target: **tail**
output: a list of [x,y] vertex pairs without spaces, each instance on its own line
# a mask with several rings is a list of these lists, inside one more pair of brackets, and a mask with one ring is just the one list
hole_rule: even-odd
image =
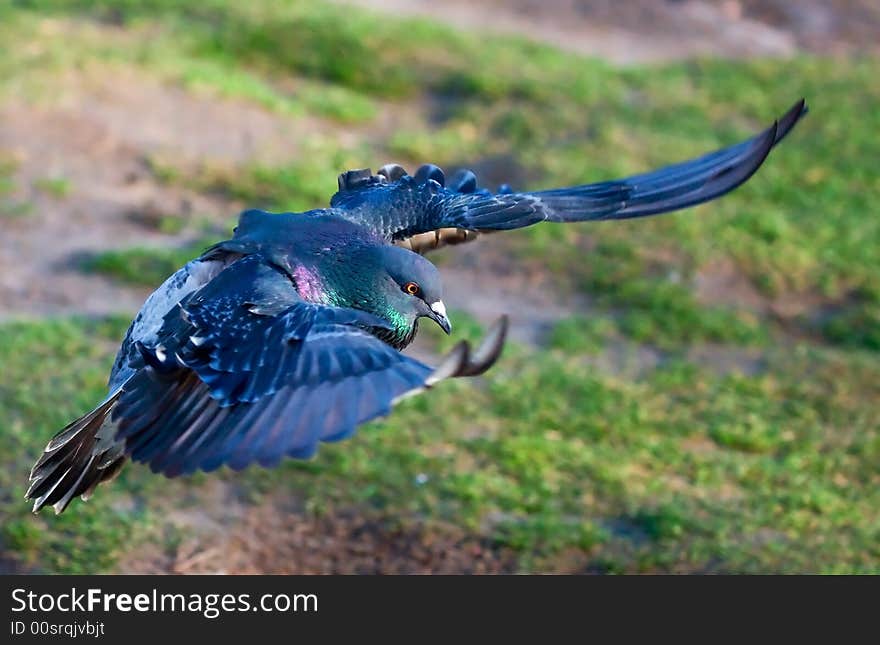
[[25,498],[34,500],[33,511],[37,512],[45,506],[53,506],[56,514],[61,513],[75,496],[81,496],[85,501],[99,483],[110,480],[117,475],[125,462],[124,443],[115,440],[115,429],[110,417],[121,390],[117,390],[97,408],[68,425],[52,438],[30,473],[30,484]]

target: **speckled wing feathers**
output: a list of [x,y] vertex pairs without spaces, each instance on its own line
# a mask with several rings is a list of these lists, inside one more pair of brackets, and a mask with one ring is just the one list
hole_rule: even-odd
[[[285,456],[306,457],[312,454],[320,441],[335,441],[350,436],[360,424],[388,413],[395,402],[444,378],[479,374],[498,359],[504,339],[506,319],[487,336],[488,349],[482,347],[471,361],[468,345],[460,345],[437,370],[404,355],[368,331],[383,321],[363,312],[309,304],[283,292],[286,277],[256,256],[245,257],[228,268],[209,286],[196,292],[168,316],[159,336],[163,343],[153,348],[141,346],[145,365],[126,383],[111,414],[130,456],[169,476],[228,465],[237,469],[254,462],[270,467]],[[288,305],[268,315],[253,312],[269,303],[276,309]]]
[[267,214],[256,210],[243,212],[233,238],[219,243],[169,278],[148,300],[130,328],[111,374],[111,395],[97,407],[59,432],[33,467],[28,495],[36,510],[50,504],[60,513],[74,496],[88,496],[96,485],[116,475],[128,456],[170,476],[229,465],[237,470],[255,462],[270,467],[285,456],[306,457],[314,453],[320,441],[337,441],[351,435],[360,424],[388,413],[396,402],[446,378],[480,375],[499,358],[507,330],[507,318],[500,319],[474,353],[466,342],[458,344],[434,369],[397,351],[390,343],[394,330],[387,321],[362,311],[314,304],[318,299],[297,293],[299,257],[318,254],[344,259],[386,243],[400,244],[418,252],[473,240],[477,234],[525,227],[542,221],[570,222],[641,217],[685,208],[719,197],[745,182],[807,111],[801,100],[773,125],[749,140],[682,163],[618,180],[533,192],[516,192],[503,185],[496,193],[480,187],[472,171],[460,171],[448,181],[438,166],[424,164],[411,176],[397,165],[343,173],[329,208],[300,213]]

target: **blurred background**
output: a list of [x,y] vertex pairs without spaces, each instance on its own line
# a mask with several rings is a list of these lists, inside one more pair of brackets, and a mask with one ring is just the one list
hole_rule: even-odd
[[[0,11],[0,572],[32,572],[567,572],[880,572],[880,171],[880,8],[874,0],[635,0],[404,1],[308,2],[6,0]],[[244,206],[297,211],[326,204],[343,169],[432,162],[447,168],[472,167],[485,185],[533,189],[613,178],[673,162],[740,140],[764,127],[804,95],[812,111],[748,184],[720,201],[656,219],[526,229],[432,255],[443,271],[457,339],[474,336],[500,313],[512,313],[514,342],[496,368],[479,381],[445,384],[306,462],[288,461],[280,468],[166,480],[135,464],[87,503],[74,502],[63,516],[32,516],[23,498],[29,467],[52,434],[101,400],[115,348],[143,298],[177,267],[229,232]],[[430,358],[453,342],[425,330],[415,352]]]

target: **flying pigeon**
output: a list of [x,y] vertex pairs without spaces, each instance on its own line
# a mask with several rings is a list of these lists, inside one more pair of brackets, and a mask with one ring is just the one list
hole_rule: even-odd
[[109,395],[95,408],[53,436],[31,471],[27,495],[35,512],[48,505],[60,514],[75,496],[87,499],[99,483],[112,479],[129,458],[169,477],[228,466],[237,470],[254,463],[271,468],[284,457],[307,458],[315,453],[319,443],[349,438],[360,424],[388,414],[396,402],[448,378],[481,375],[497,361],[505,340],[508,319],[501,317],[475,351],[462,341],[433,368],[400,352],[412,342],[421,318],[431,319],[448,334],[452,328],[443,303],[440,273],[422,254],[437,247],[469,241],[482,232],[516,229],[542,222],[572,222],[634,218],[677,210],[717,198],[744,183],[807,111],[802,99],[768,129],[745,141],[695,159],[625,179],[533,192],[515,192],[505,186],[494,193],[479,187],[475,175],[464,169],[447,182],[442,169],[427,163],[410,176],[398,165],[342,173],[329,207],[301,213],[243,212],[231,238],[216,244],[168,278],[147,300],[129,327],[109,376]]

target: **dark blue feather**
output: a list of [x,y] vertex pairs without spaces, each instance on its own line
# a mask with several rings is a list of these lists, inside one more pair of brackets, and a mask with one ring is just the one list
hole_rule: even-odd
[[414,177],[404,175],[394,182],[369,182],[349,185],[331,198],[331,212],[348,219],[389,240],[396,240],[443,228],[459,228],[476,231],[487,230],[507,230],[529,226],[542,221],[567,222],[641,217],[687,208],[716,198],[740,186],[761,166],[771,149],[782,140],[806,112],[804,101],[799,101],[775,123],[759,134],[745,141],[685,162],[623,179],[533,192],[515,192],[506,184],[501,185],[496,194],[476,187],[476,177],[469,171],[461,172],[443,189],[443,171],[430,164],[420,167]]
[[[176,339],[180,347],[166,346],[166,355],[179,355],[172,367],[144,367],[125,385],[115,412],[120,434],[134,460],[148,463],[153,470],[172,476],[200,469],[211,470],[225,464],[238,470],[256,461],[265,464],[276,463],[283,455],[306,457],[314,453],[321,439],[338,439],[351,434],[357,425],[390,411],[393,400],[410,390],[422,387],[432,369],[404,355],[366,331],[378,324],[375,316],[361,312],[306,303],[299,299],[287,277],[253,254],[232,265],[180,307],[181,313],[168,316],[160,336],[168,342]],[[251,311],[262,306],[264,296],[287,305],[270,316]]]

